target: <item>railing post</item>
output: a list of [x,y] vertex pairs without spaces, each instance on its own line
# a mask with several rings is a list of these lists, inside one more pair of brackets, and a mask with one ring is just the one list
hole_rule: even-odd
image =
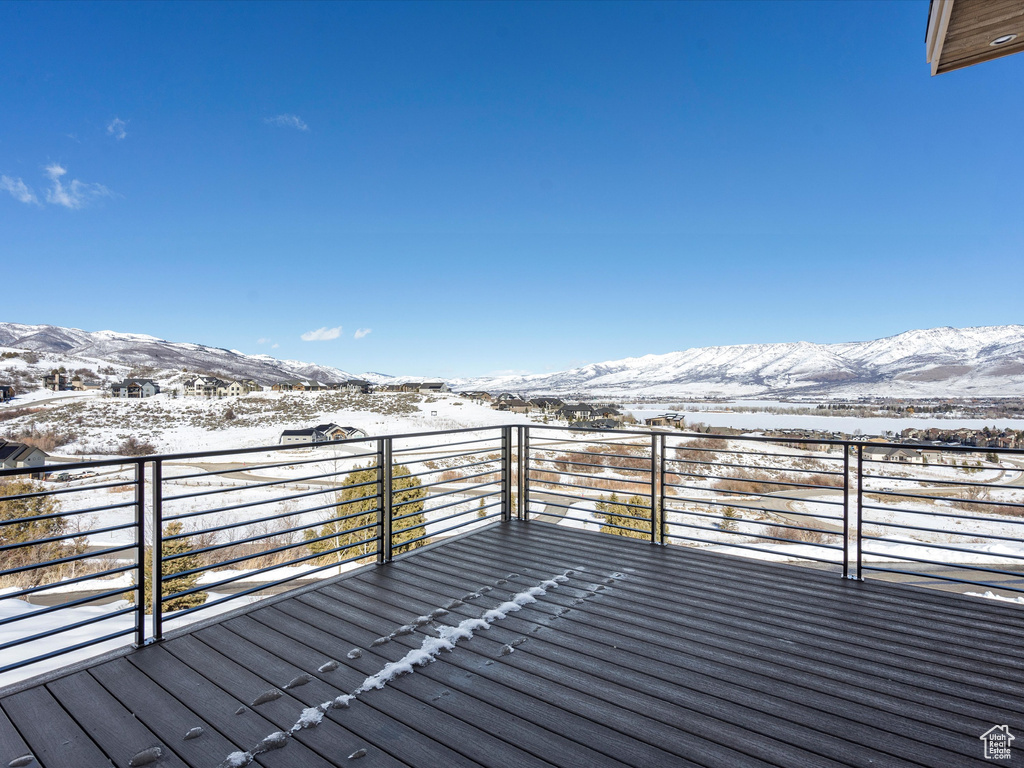
[[530,486],[528,472],[529,474],[529,424],[521,428],[521,437],[519,461],[520,467],[520,479],[521,489],[519,509],[520,517],[523,521],[529,521],[530,517]]
[[667,442],[665,433],[660,433],[660,440],[659,453],[660,461],[659,468],[661,495],[660,497],[659,534],[659,541],[663,546],[666,542],[666,532],[667,528],[666,517],[666,493],[665,489],[666,485],[666,460]]
[[154,540],[151,583],[153,628],[151,642],[162,640],[162,610],[163,576],[162,543],[162,463],[159,459],[152,464],[153,480],[152,499],[153,521],[152,528]]
[[511,459],[512,451],[512,426],[501,427],[502,454],[501,485],[501,518],[503,522],[510,522],[512,515],[512,488],[511,483],[512,463]]
[[851,537],[853,534],[849,512],[849,497],[851,489],[850,478],[850,465],[849,460],[850,446],[844,443],[842,447],[843,453],[843,568],[842,576],[847,579],[855,578],[852,574],[849,554]]
[[135,646],[144,646],[146,636],[145,629],[145,603],[147,584],[145,576],[145,496],[144,492],[145,476],[145,464],[141,461],[136,461],[134,483],[135,487],[136,533],[137,537],[136,546],[136,555],[137,563],[136,567],[135,626]]
[[863,466],[863,443],[857,443],[857,469],[856,473],[857,485],[856,528],[856,578],[858,581],[863,580],[862,569],[862,531],[863,509],[863,487],[864,483]]
[[659,520],[660,482],[661,476],[659,471],[661,466],[659,447],[660,443],[658,434],[652,432],[650,450],[651,455],[650,478],[650,484],[651,493],[650,497],[651,529],[650,537],[652,544],[658,544],[658,532],[661,526]]
[[380,438],[378,442],[379,493],[378,516],[378,530],[380,538],[378,549],[378,563],[386,563],[392,561],[392,447],[392,438]]

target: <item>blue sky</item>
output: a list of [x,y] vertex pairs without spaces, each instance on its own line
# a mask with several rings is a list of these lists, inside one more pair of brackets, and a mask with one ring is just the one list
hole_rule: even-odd
[[932,78],[924,58],[927,0],[898,2],[544,3],[1,3],[0,15],[0,320],[128,331],[335,365],[346,370],[445,376],[556,370],[585,363],[708,345],[801,340],[829,342],[869,339],[917,328],[1022,323],[1020,288],[1024,272],[1024,193],[1018,179],[1024,153],[1024,55]]

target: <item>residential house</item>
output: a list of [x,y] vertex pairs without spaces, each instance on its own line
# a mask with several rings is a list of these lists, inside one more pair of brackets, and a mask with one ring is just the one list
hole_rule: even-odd
[[[0,469],[20,469],[42,467],[48,455],[40,449],[20,443],[6,441],[0,438]],[[34,473],[32,477],[39,477],[41,473]]]
[[277,391],[320,391],[328,387],[314,380],[305,380],[293,379],[276,383],[272,386],[272,390]]
[[398,386],[400,387],[399,391],[409,393],[415,392],[419,392],[422,385],[422,382],[407,382]]
[[558,418],[565,419],[569,421],[590,420],[594,418],[594,411],[590,405],[581,403],[575,404],[567,404],[557,410],[555,414]]
[[616,429],[621,427],[620,422],[614,419],[608,418],[601,418],[597,419],[576,422],[573,426],[578,427],[592,429]]
[[867,445],[862,449],[865,457],[872,460],[881,461],[922,464],[923,462],[923,453],[919,450],[908,448],[902,448]]
[[418,392],[422,394],[433,394],[450,392],[450,389],[445,382],[425,382],[420,384]]
[[594,415],[601,419],[616,421],[622,421],[624,415],[616,408],[609,405],[592,406]]
[[216,390],[217,397],[234,396],[241,396],[256,391],[262,391],[262,387],[253,380],[249,379],[226,381],[219,381]]
[[6,402],[14,398],[16,391],[12,385],[0,385],[0,402]]
[[101,389],[103,385],[101,381],[96,379],[84,379],[79,375],[76,374],[71,380],[71,389],[75,391],[88,391]]
[[354,427],[348,426],[343,427],[333,423],[327,423],[304,429],[284,430],[280,437],[279,444],[304,444],[329,442],[346,439],[351,437],[366,436],[364,431]]
[[481,391],[467,391],[459,393],[459,394],[475,403],[481,404],[486,403],[491,403],[495,398],[489,393]]
[[532,407],[529,402],[519,399],[514,400],[505,400],[497,403],[497,409],[504,411],[509,411],[517,413],[529,413]]
[[150,379],[126,379],[125,381],[113,384],[111,388],[113,397],[128,398],[144,398],[153,396],[160,392],[160,386]]
[[546,414],[554,412],[565,404],[561,399],[549,397],[537,397],[529,400],[530,404],[534,409]]
[[682,414],[669,413],[646,419],[643,421],[647,426],[658,427],[672,427],[682,429],[685,427],[685,418]]
[[368,394],[371,390],[371,386],[369,382],[364,380],[358,380],[354,379],[343,382],[339,385],[339,389],[351,394]]
[[51,373],[43,377],[43,385],[45,389],[52,391],[63,391],[68,389],[68,380],[66,374],[54,369]]

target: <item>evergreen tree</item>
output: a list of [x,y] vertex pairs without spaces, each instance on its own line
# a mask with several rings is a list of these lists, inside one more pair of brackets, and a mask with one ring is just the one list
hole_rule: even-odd
[[737,510],[731,506],[729,507],[725,507],[723,514],[724,519],[719,523],[719,529],[723,531],[728,531],[732,532],[737,530],[737,525],[736,521],[740,516]]
[[[67,533],[68,521],[63,517],[46,517],[60,513],[60,502],[52,496],[35,496],[13,499],[8,497],[37,493],[45,490],[44,486],[27,479],[0,480],[0,521],[24,520],[0,526],[0,546],[7,546],[61,536]],[[85,544],[83,537],[21,547],[4,551],[0,560],[0,569],[8,569],[38,564],[84,552]],[[60,580],[62,569],[59,565],[21,572],[3,580],[24,587],[28,587]]]
[[[201,567],[200,556],[189,553],[194,549],[188,536],[166,542],[161,542],[161,548],[164,558],[175,555],[186,555],[172,560],[164,560],[162,569],[164,576],[168,576]],[[162,612],[167,613],[194,607],[206,603],[207,592],[200,591],[171,599],[162,601]],[[164,580],[161,593],[164,597],[193,588],[197,583],[201,574],[195,573],[181,577]],[[148,545],[145,549],[144,578],[146,586],[144,598],[145,612],[152,615],[153,547]],[[183,525],[176,521],[165,526],[164,536],[176,536],[182,532]],[[125,593],[125,599],[134,604],[136,590]]]
[[[647,499],[637,495],[630,496],[626,503],[621,503],[614,491],[609,497],[602,497],[596,504],[597,516],[607,524],[601,526],[601,532],[614,534],[626,537],[649,540],[651,533],[651,519],[630,519],[636,517],[642,517],[648,514]],[[624,528],[612,527],[623,526]],[[629,528],[634,530],[623,530]]]
[[[378,509],[377,486],[371,484],[379,481],[378,467],[370,466],[353,470],[344,481],[334,515],[324,526],[305,532],[309,549],[315,553],[330,553],[316,559],[316,563],[324,565],[362,555],[375,556],[377,542],[367,540],[373,538],[377,532],[372,526],[377,523]],[[392,503],[393,517],[402,519],[393,521],[392,553],[396,555],[414,549],[428,542],[424,539],[410,544],[403,543],[424,536],[426,521],[422,514],[424,498],[427,494],[418,477],[410,477],[409,468],[394,464],[392,471]]]

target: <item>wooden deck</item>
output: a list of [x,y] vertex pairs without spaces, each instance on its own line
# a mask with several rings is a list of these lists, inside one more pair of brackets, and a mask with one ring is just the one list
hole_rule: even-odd
[[[299,730],[282,746],[256,755],[253,764],[276,768],[347,766],[568,766],[883,766],[951,766],[984,764],[980,735],[996,724],[1024,737],[1024,610],[896,584],[846,582],[831,574],[646,543],[532,522],[500,525],[251,609],[249,612],[0,698],[0,767],[30,752],[44,768],[93,768],[144,763],[146,750],[159,745],[163,755],[152,766],[215,768],[235,751],[250,751],[270,734],[290,729],[304,710],[348,692],[437,633],[428,625],[375,646],[373,641],[460,597],[491,587],[436,620],[440,624],[456,625],[571,569],[570,579],[428,664],[358,696],[347,708],[328,709],[320,725]],[[270,689],[281,696],[253,707],[255,699]],[[203,735],[185,740],[186,733],[199,726]]]

